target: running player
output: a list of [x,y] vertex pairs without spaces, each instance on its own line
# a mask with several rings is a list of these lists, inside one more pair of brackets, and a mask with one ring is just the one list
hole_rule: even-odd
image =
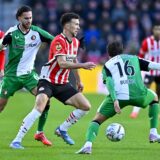
[[151,90],[146,88],[143,82],[141,75],[141,70],[146,71],[150,69],[156,69],[160,70],[160,63],[151,62],[141,59],[136,56],[126,54],[122,54],[123,52],[123,47],[122,43],[118,42],[113,42],[108,45],[108,51],[110,58],[110,60],[106,62],[103,68],[103,81],[106,85],[108,89],[110,94],[106,97],[99,107],[95,116],[93,120],[88,128],[86,136],[86,142],[82,148],[75,153],[84,154],[91,154],[92,150],[92,144],[96,137],[100,126],[103,122],[112,117],[117,113],[120,114],[122,109],[126,106],[131,105],[136,105],[142,108],[146,108],[149,105],[150,130],[149,139],[150,142],[160,142],[160,136],[157,132],[159,107],[158,98],[156,94]]

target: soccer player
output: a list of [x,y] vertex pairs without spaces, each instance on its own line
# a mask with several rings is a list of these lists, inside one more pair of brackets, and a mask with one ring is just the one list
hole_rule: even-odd
[[87,131],[86,138],[86,142],[82,148],[75,153],[84,154],[90,154],[92,151],[92,144],[96,137],[100,126],[104,121],[112,117],[117,113],[120,114],[122,109],[126,106],[131,105],[136,105],[142,108],[146,108],[149,104],[149,111],[150,127],[149,142],[155,142],[160,141],[160,137],[157,132],[159,107],[157,94],[151,90],[146,88],[143,82],[141,75],[141,70],[146,71],[150,69],[156,69],[160,70],[160,64],[154,62],[150,62],[139,58],[133,55],[123,54],[123,47],[122,43],[116,41],[109,43],[108,48],[108,52],[110,59],[105,64],[102,71],[103,75],[103,81],[106,85],[109,91],[109,94],[104,100],[99,107],[95,116],[89,126]]
[[[42,42],[46,42],[46,43],[50,44],[54,37],[47,32],[36,26],[32,25],[32,9],[28,6],[22,6],[17,10],[16,17],[19,22],[19,24],[12,27],[7,31],[5,35],[1,45],[1,49],[9,45],[9,49],[8,62],[5,68],[5,74],[2,81],[0,89],[0,113],[4,109],[11,95],[12,96],[13,96],[15,92],[24,87],[34,95],[38,94],[37,93],[38,75],[35,71],[34,68],[35,59],[40,46],[41,46]],[[48,115],[49,103],[48,103],[44,111],[39,120],[38,129],[37,133],[34,138],[39,141],[41,141],[44,145],[48,145],[49,146],[53,144],[44,136],[43,129],[47,116]],[[1,64],[5,62],[4,61],[2,62],[1,60]]]
[[[4,49],[0,51],[0,77],[1,79],[4,75],[4,71],[5,57],[5,53]],[[0,41],[2,41],[4,36],[4,32],[0,30]]]
[[[139,57],[144,58],[144,59],[159,63],[160,61],[160,24],[158,23],[153,26],[153,35],[150,36],[144,39],[141,46],[139,54]],[[144,82],[148,88],[149,87],[150,87],[152,82],[155,82],[156,86],[156,92],[159,98],[160,94],[160,71],[154,70],[150,70],[150,72],[146,73],[145,72]],[[140,107],[135,107],[137,106],[133,107],[132,113],[130,115],[131,118],[136,118],[138,116],[140,109]]]
[[[77,69],[84,68],[82,69],[91,70],[96,66],[93,62],[79,63],[77,59],[77,53],[79,46],[79,40],[75,37],[80,29],[79,22],[79,16],[74,13],[64,13],[61,18],[61,23],[63,30],[63,32],[55,37],[50,46],[49,61],[47,64],[42,67],[40,79],[38,86],[38,92],[36,98],[35,105],[32,111],[25,117],[17,135],[10,145],[11,148],[21,149],[25,148],[21,144],[23,138],[27,132],[31,127],[35,121],[42,113],[48,100],[52,97],[54,97],[66,105],[71,105],[75,107],[75,109],[63,123],[55,130],[55,134],[62,138],[66,143],[72,145],[75,143],[68,134],[67,130],[74,124],[89,111],[91,106],[88,100],[84,96],[81,92],[83,89],[83,85],[81,82]],[[75,76],[78,90],[75,89],[68,81],[69,74],[71,69],[74,69]]]

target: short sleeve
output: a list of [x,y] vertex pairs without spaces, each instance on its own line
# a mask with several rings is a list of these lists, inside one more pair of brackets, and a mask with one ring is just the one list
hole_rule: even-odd
[[66,55],[67,54],[66,50],[65,41],[58,39],[60,40],[53,40],[50,47],[49,56],[49,60],[54,58],[55,57],[59,55]]

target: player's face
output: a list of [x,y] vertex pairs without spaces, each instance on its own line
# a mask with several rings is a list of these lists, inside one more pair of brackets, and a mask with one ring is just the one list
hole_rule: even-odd
[[70,27],[69,28],[70,32],[74,38],[76,36],[80,28],[79,19],[72,19],[70,23]]
[[19,21],[23,28],[27,30],[28,29],[29,29],[32,23],[32,12],[30,11],[28,12],[23,12],[21,16],[19,17]]
[[156,40],[160,40],[160,26],[154,26],[153,31],[154,36]]

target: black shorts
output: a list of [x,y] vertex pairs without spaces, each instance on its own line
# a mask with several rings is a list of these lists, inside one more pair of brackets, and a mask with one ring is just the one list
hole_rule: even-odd
[[65,104],[66,99],[67,100],[74,95],[78,93],[78,92],[70,83],[62,84],[53,84],[50,82],[46,80],[42,79],[40,80],[39,80],[37,92],[37,95],[42,93],[46,94],[49,98],[54,97],[60,101]]

